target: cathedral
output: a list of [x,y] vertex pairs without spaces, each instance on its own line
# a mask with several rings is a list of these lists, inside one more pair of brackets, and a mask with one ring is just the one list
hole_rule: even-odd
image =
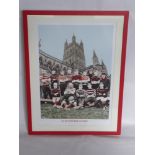
[[63,62],[67,65],[72,66],[73,69],[82,69],[86,67],[85,65],[85,61],[84,46],[82,40],[79,44],[76,40],[76,38],[74,34],[73,34],[72,38],[72,42],[70,43],[67,42],[67,39],[64,45],[64,49]]
[[74,34],[73,33],[72,40],[70,43],[66,40],[66,41],[64,44],[64,51],[63,60],[60,60],[48,54],[42,50],[41,49],[41,44],[39,41],[39,53],[40,73],[41,73],[45,72],[49,74],[53,70],[57,70],[55,71],[59,72],[62,70],[66,71],[65,72],[69,69],[79,69],[80,71],[84,71],[96,68],[96,69],[105,73],[108,74],[108,73],[105,63],[104,65],[103,59],[100,63],[96,53],[95,50],[93,50],[92,65],[88,66],[86,66],[84,49],[84,45],[82,41],[79,44],[76,40],[76,38]]

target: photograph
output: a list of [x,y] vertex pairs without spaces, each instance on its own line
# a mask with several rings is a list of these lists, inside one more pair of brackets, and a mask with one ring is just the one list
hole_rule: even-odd
[[114,25],[38,25],[39,40],[38,47],[39,57],[40,79],[40,94],[41,116],[42,119],[109,119],[110,101],[110,89],[112,58],[113,47]]
[[115,135],[120,135],[121,129],[123,93],[125,68],[126,46],[127,41],[128,19],[129,11],[46,11],[24,10],[23,15],[24,41],[25,49],[26,86],[27,98],[28,122],[28,130],[29,134],[92,134]]

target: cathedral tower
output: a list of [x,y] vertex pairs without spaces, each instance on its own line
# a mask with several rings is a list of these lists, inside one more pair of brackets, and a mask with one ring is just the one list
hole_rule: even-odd
[[85,68],[85,59],[84,50],[84,46],[82,41],[79,43],[76,42],[76,37],[73,33],[72,40],[72,42],[70,43],[67,42],[67,39],[64,45],[64,54],[63,59],[64,63],[65,63],[70,66],[74,69],[81,69]]
[[95,50],[93,52],[93,64],[94,66],[98,64],[100,64],[97,56]]

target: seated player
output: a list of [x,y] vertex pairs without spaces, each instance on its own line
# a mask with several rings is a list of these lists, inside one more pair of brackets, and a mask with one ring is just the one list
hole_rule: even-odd
[[89,81],[90,83],[90,79],[89,76],[88,76],[86,71],[84,71],[81,77],[81,81],[83,86],[83,89],[86,90],[87,89],[87,85]]
[[104,84],[101,82],[99,85],[99,87],[96,92],[96,99],[95,106],[99,108],[102,107],[103,107],[107,100],[109,100],[109,97],[107,97],[107,91],[104,87]]
[[72,81],[75,89],[78,89],[80,81],[81,81],[81,75],[80,75],[78,70],[75,70],[74,74],[72,78]]
[[96,70],[94,73],[94,75],[91,79],[92,88],[95,89],[97,89],[99,87],[100,79],[98,75],[98,71]]
[[79,108],[84,106],[85,97],[86,93],[85,95],[85,90],[83,89],[83,85],[81,84],[79,84],[79,89],[76,90],[76,95],[78,103]]
[[70,99],[68,99],[72,96],[75,100],[75,94],[76,90],[73,86],[73,83],[69,82],[71,83],[68,83],[68,85],[64,92],[64,95],[62,99],[61,106],[61,107],[65,107],[66,109],[67,105],[68,104],[69,104]]
[[91,107],[95,105],[95,101],[96,93],[95,89],[93,89],[91,83],[88,83],[88,90],[87,88],[86,93],[85,106],[87,107]]
[[58,82],[58,77],[55,70],[52,70],[52,74],[50,78],[51,78],[51,88],[53,88],[53,83]]
[[54,82],[53,85],[53,89],[51,89],[51,93],[52,97],[53,106],[56,107],[60,105],[60,99],[61,93],[59,88],[58,87],[58,83]]

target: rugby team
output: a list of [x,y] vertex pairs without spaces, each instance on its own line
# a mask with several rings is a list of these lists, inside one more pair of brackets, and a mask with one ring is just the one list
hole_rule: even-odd
[[54,70],[52,70],[51,74],[46,74],[44,73],[40,75],[40,96],[42,100],[42,103],[45,103],[50,100],[52,104],[51,105],[56,108],[62,108],[66,110],[70,110],[71,108],[78,109],[82,109],[86,107],[92,107],[103,108],[103,110],[109,108],[109,104],[110,100],[109,98],[110,90],[110,78],[107,74],[96,69],[85,71],[79,73],[79,70],[74,70],[74,72],[70,69],[68,69],[66,74],[63,70],[58,73]]

